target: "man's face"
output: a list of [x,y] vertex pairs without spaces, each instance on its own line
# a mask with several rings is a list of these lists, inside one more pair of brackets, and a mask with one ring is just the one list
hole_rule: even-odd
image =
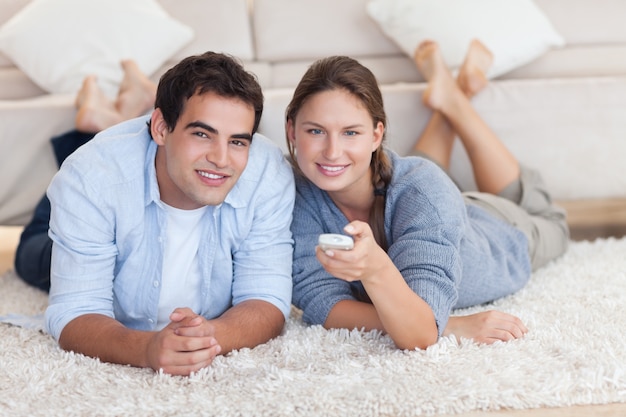
[[255,116],[253,107],[239,99],[222,97],[214,93],[206,93],[202,95],[194,95],[188,100],[173,131],[169,132],[159,108],[153,112],[151,124],[152,136],[159,146],[156,158],[156,172],[162,201],[171,206],[187,210],[199,208],[208,205],[218,205],[222,203],[239,178],[246,166],[250,147]]

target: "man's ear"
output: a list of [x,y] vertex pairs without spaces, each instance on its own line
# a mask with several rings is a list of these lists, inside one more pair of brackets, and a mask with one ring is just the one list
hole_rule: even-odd
[[385,129],[385,127],[383,123],[379,121],[376,126],[373,133],[373,137],[372,152],[374,152],[381,144],[384,137]]
[[165,144],[165,139],[169,130],[168,126],[163,117],[161,110],[157,107],[152,113],[151,118],[150,129],[152,138],[157,144],[161,146]]

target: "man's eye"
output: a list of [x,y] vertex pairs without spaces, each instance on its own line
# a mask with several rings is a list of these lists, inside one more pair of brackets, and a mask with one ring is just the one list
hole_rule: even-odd
[[309,132],[310,134],[315,135],[319,135],[323,133],[321,129],[310,129]]
[[243,140],[235,139],[237,140],[233,140],[230,142],[236,146],[239,146],[244,147],[248,145],[248,142],[244,140]]
[[197,132],[193,132],[193,135],[203,138],[208,138],[208,136],[205,132],[201,131],[195,131]]
[[345,132],[345,135],[350,136],[354,136],[358,134],[358,132],[350,130]]

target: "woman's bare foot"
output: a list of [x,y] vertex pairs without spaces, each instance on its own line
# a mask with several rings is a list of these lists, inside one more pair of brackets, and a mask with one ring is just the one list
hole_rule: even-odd
[[418,69],[424,78],[429,82],[423,94],[423,98],[424,104],[433,109],[442,111],[448,106],[453,103],[459,94],[465,96],[457,84],[444,61],[436,42],[427,40],[422,42],[416,49],[414,56],[414,60]]
[[499,193],[507,186],[519,178],[519,163],[480,116],[473,107],[469,99],[461,89],[447,67],[441,55],[437,44],[433,42],[426,42],[417,47],[415,54],[416,65],[428,82],[423,98],[425,105],[442,114],[460,139],[466,151],[472,166],[475,180],[479,191],[495,194]]
[[124,72],[124,77],[121,83],[117,100],[115,104],[117,110],[124,119],[129,119],[137,117],[146,113],[154,104],[157,86],[141,71],[135,61],[131,60],[125,60],[121,62]]
[[96,133],[122,121],[122,117],[117,111],[114,104],[97,85],[96,77],[92,75],[86,77],[77,95],[76,103],[77,111],[75,122],[76,129],[83,132],[92,133]]
[[493,55],[489,49],[481,42],[477,38],[471,41],[463,63],[460,68],[457,78],[457,82],[461,90],[465,93],[468,98],[472,97],[484,88],[488,84],[488,80],[486,76],[487,71],[493,62]]

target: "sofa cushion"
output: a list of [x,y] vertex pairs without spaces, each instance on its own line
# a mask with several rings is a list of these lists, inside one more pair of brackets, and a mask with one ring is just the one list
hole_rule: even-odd
[[247,0],[158,0],[164,9],[174,18],[188,26],[195,32],[194,40],[174,55],[170,60],[177,62],[185,57],[205,52],[209,50],[231,54],[244,61],[254,60],[254,51],[251,26]]
[[[0,0],[0,27],[6,22],[14,15],[20,10],[28,4],[31,0]],[[0,68],[7,67],[13,67],[14,65],[10,58],[0,51]],[[5,95],[1,93],[1,91],[0,94]]]
[[622,76],[626,75],[626,43],[620,44],[589,45],[585,44],[571,45],[566,48],[550,51],[536,60],[504,75],[499,79],[529,79],[573,77]]
[[[385,84],[415,82],[423,82],[424,80],[412,60],[403,55],[395,56],[361,57],[357,60],[371,70],[380,85]],[[271,86],[274,88],[292,88],[296,86],[312,62],[308,60],[306,61],[290,61],[273,63],[272,70]]]
[[478,38],[494,53],[494,62],[487,75],[492,78],[496,77],[531,61],[546,52],[551,48],[563,46],[565,41],[555,30],[543,12],[530,0],[475,0],[470,2],[466,0],[373,0],[368,3],[368,13],[408,56],[412,57],[419,43],[428,39],[438,42],[445,61],[452,68],[458,68],[462,63],[471,39]]
[[0,26],[6,22],[31,1],[32,0],[0,0]]
[[114,95],[123,74],[120,64],[121,59],[133,58],[144,72],[151,74],[166,60],[193,38],[192,30],[169,16],[155,0],[89,0],[38,0],[27,5],[0,28],[0,49],[38,85],[49,92],[60,93],[74,93],[79,89],[85,75],[96,74],[104,90]]
[[[571,199],[624,197],[626,186],[626,166],[620,157],[626,149],[626,124],[621,122],[626,111],[626,84],[623,77],[590,77],[586,78],[527,80],[514,80],[490,83],[473,101],[476,110],[507,147],[525,165],[539,169],[555,199],[566,200]],[[387,85],[381,86],[388,118],[386,145],[403,155],[409,153],[433,112],[424,106],[421,96],[427,84],[421,83]],[[258,131],[272,139],[286,151],[284,124],[284,110],[292,97],[292,89],[273,89],[266,94],[266,105]],[[456,140],[451,162],[451,174],[464,190],[477,190],[466,152]]]
[[9,66],[0,68],[0,100],[17,100],[35,97],[41,95],[47,94],[45,90],[42,89],[29,78],[24,72],[13,66]]
[[368,0],[254,0],[253,17],[253,27],[256,46],[257,60],[284,61],[293,60],[308,61],[330,55],[349,55],[355,57],[378,55],[398,55],[402,52],[391,40],[387,38],[371,20],[366,12],[366,4]]
[[622,0],[535,0],[538,7],[542,9],[557,30],[563,37],[567,45],[580,45],[609,44],[626,43],[626,26],[623,21],[626,14],[626,1]]
[[0,155],[4,156],[0,165],[0,176],[3,180],[3,185],[0,189],[0,224],[26,224],[32,216],[33,209],[44,193],[52,177],[58,169],[50,142],[51,137],[67,131],[73,127],[75,118],[74,95],[47,94],[33,99],[0,101]]
[[[522,163],[540,170],[554,199],[609,198],[624,197],[626,188],[626,168],[622,156],[626,151],[626,123],[623,118],[626,113],[626,83],[623,77],[597,77],[531,80],[512,80],[491,84],[487,89],[476,96],[473,101],[476,109],[509,149]],[[452,172],[456,166],[461,173],[457,178],[466,180],[469,176],[460,163],[455,163],[453,156]]]

